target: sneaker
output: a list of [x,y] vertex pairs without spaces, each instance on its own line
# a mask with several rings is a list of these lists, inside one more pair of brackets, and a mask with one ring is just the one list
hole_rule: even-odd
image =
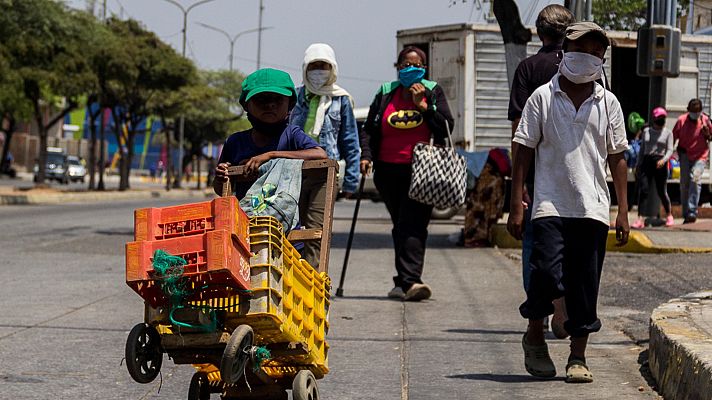
[[641,219],[637,219],[631,226],[632,228],[637,229],[641,229],[645,227],[644,221]]
[[666,219],[665,226],[673,226],[674,224],[674,219],[672,215],[668,215]]
[[529,345],[526,341],[526,333],[522,339],[522,347],[524,351],[525,359],[525,368],[530,375],[541,378],[552,378],[556,376],[556,368],[549,354],[547,345]]
[[406,301],[418,301],[428,299],[431,297],[431,290],[429,286],[425,284],[419,283],[414,283],[408,290],[405,294],[403,299]]
[[696,222],[697,218],[696,216],[687,216],[689,217],[685,217],[683,224],[687,224],[694,223]]
[[388,292],[388,298],[397,299],[402,299],[405,297],[405,293],[401,287],[400,286],[396,286]]

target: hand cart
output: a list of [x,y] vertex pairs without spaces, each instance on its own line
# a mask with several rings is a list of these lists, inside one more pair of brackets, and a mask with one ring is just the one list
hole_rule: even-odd
[[[222,227],[232,239],[232,248],[226,250],[209,243],[210,238],[204,239],[203,252],[193,256],[183,252],[183,244],[198,240],[187,236],[158,240],[147,245],[144,225],[136,224],[137,238],[150,251],[165,245],[185,259],[187,276],[188,266],[213,263],[202,269],[192,270],[191,281],[183,281],[192,292],[179,307],[156,294],[155,285],[161,286],[161,278],[151,274],[147,282],[129,282],[129,254],[132,243],[127,244],[127,283],[145,298],[144,322],[136,325],[129,334],[126,345],[126,362],[129,373],[138,383],[148,383],[158,377],[165,352],[175,364],[192,364],[196,369],[189,386],[188,399],[210,399],[211,393],[219,393],[222,399],[288,399],[287,390],[292,389],[292,398],[296,400],[320,398],[316,380],[328,373],[328,344],[326,340],[331,283],[328,274],[328,265],[338,164],[330,159],[303,162],[303,175],[322,180],[326,183],[324,221],[321,229],[292,230],[285,238],[281,223],[271,217],[253,217],[249,219],[249,253],[241,258],[239,242],[247,242],[241,236],[239,210],[236,218],[212,205],[212,218],[196,219],[196,206],[187,213],[178,229],[166,222],[160,229],[184,233],[193,228],[195,232],[214,231],[201,234],[231,242],[218,235]],[[230,283],[230,279],[212,279],[224,269],[218,268],[222,262],[238,264],[245,258],[249,258],[249,290]],[[310,240],[321,240],[318,270],[302,259],[291,243]],[[231,177],[244,176],[244,168],[239,166],[228,168]],[[223,195],[229,197],[231,184],[228,180],[223,187]],[[239,227],[232,230],[233,223]]]

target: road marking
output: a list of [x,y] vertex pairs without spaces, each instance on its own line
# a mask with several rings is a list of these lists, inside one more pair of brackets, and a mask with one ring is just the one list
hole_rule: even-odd
[[109,298],[121,295],[124,293],[115,293],[103,297],[66,312],[59,315],[32,325],[29,325],[24,328],[19,330],[0,337],[0,340],[2,340],[31,329],[39,327],[43,325],[61,318],[81,310],[85,308],[100,302]]
[[401,400],[408,400],[409,396],[409,375],[408,371],[409,361],[409,348],[408,333],[406,317],[406,310],[405,303],[403,303],[401,309],[401,343],[400,350],[401,372],[400,376],[401,384]]

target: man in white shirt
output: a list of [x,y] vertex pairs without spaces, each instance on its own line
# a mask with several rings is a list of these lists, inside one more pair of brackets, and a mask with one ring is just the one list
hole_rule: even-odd
[[540,377],[555,377],[556,369],[549,355],[542,328],[544,318],[553,313],[552,300],[564,296],[568,317],[564,327],[571,337],[571,351],[566,368],[567,382],[592,382],[592,375],[585,361],[585,351],[589,334],[600,330],[601,324],[596,311],[597,297],[609,226],[610,196],[606,180],[606,162],[612,173],[619,209],[615,224],[618,242],[622,245],[628,241],[629,227],[627,212],[627,170],[623,152],[628,148],[622,110],[616,97],[595,81],[602,77],[604,57],[609,41],[604,31],[593,22],[579,22],[568,26],[563,47],[565,52],[559,71],[549,83],[538,88],[527,101],[513,141],[519,145],[514,158],[511,210],[507,228],[515,238],[521,239],[524,209],[521,200],[525,177],[534,159],[536,173],[532,218],[534,249],[531,260],[532,273],[526,301],[520,306],[520,313],[530,321],[522,342],[525,354],[525,367],[530,374]]

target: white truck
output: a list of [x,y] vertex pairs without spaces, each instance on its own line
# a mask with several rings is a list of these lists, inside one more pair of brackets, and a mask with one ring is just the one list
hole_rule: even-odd
[[[397,45],[399,50],[409,45],[416,45],[428,54],[429,78],[436,81],[443,87],[455,119],[454,140],[458,146],[469,151],[484,150],[494,147],[510,148],[511,124],[507,119],[509,92],[503,43],[498,25],[455,24],[402,30],[397,32]],[[669,112],[668,126],[673,127],[676,117],[685,112],[689,100],[696,97],[701,98],[706,107],[710,107],[710,82],[712,71],[712,36],[682,35],[681,76],[667,79],[666,105]],[[643,115],[647,113],[648,79],[636,75],[636,32],[611,31],[607,32],[613,43],[607,54],[605,66],[612,91],[620,100],[625,116],[634,111]],[[541,45],[534,31],[533,40],[528,46],[528,55],[536,54]]]

